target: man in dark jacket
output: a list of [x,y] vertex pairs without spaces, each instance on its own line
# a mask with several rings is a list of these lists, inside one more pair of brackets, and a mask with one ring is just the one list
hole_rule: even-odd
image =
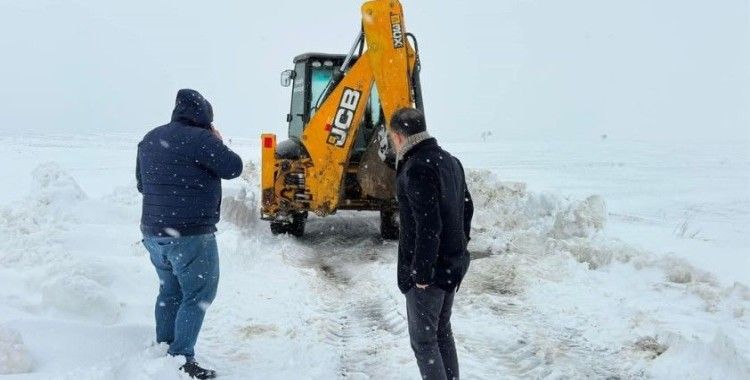
[[160,280],[160,286],[155,308],[157,342],[169,344],[169,355],[184,356],[187,362],[180,368],[192,378],[204,379],[216,377],[214,371],[201,368],[195,361],[194,347],[207,309],[215,297],[219,278],[218,250],[214,234],[220,216],[221,180],[237,178],[241,173],[243,165],[240,157],[223,144],[221,134],[212,126],[213,112],[211,104],[196,91],[183,89],[178,92],[171,122],[150,131],[138,145],[136,169],[137,186],[143,197],[141,228],[144,237],[143,241]]
[[401,109],[393,115],[390,128],[391,136],[397,151],[397,189],[401,228],[400,232],[397,275],[399,288],[406,296],[408,324],[411,342],[423,380],[446,380],[459,379],[458,361],[450,323],[451,312],[454,296],[468,268],[470,260],[466,245],[469,239],[473,205],[466,183],[461,163],[438,145],[436,140],[427,134],[424,116],[421,111],[414,109]]

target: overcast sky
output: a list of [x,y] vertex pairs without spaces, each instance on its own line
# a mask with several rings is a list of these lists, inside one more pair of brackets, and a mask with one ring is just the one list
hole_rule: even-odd
[[[468,2],[404,0],[407,29],[419,37],[423,63],[423,85],[430,128],[443,139],[477,140],[482,131],[490,130],[500,138],[595,138],[603,133],[621,139],[750,139],[750,0],[479,0]],[[168,121],[177,89],[186,87],[198,89],[215,105],[216,121],[226,136],[254,138],[263,130],[285,134],[290,90],[279,86],[279,71],[290,67],[292,57],[305,51],[346,52],[360,26],[359,1],[338,0],[208,1],[0,0],[0,128],[4,131],[85,132],[130,131],[140,133]]]

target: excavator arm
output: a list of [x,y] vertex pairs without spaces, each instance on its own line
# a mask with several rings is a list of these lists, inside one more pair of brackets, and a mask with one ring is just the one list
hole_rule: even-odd
[[[397,0],[374,0],[362,4],[362,32],[329,89],[320,106],[310,120],[300,138],[308,155],[303,159],[279,163],[274,157],[275,145],[275,135],[263,135],[261,184],[263,189],[263,214],[267,215],[290,208],[300,209],[300,203],[306,209],[322,216],[334,213],[341,201],[344,178],[349,166],[353,148],[373,87],[376,86],[387,129],[391,117],[399,108],[415,106],[414,78],[413,74],[418,61],[416,51],[407,37],[401,3]],[[293,194],[289,192],[290,175],[298,188],[304,189]],[[360,54],[354,57],[358,49]]]

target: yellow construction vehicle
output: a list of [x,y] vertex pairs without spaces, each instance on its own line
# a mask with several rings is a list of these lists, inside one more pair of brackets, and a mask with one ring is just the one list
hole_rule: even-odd
[[288,233],[297,236],[303,236],[308,212],[324,217],[340,210],[361,210],[380,211],[382,237],[394,240],[398,235],[397,206],[395,199],[394,155],[386,133],[390,119],[394,112],[403,107],[415,107],[423,109],[419,76],[420,67],[416,37],[406,31],[401,3],[397,0],[372,0],[362,5],[362,28],[348,54],[337,55],[314,53],[301,54],[294,59],[294,69],[282,72],[281,81],[283,86],[292,86],[291,109],[288,115],[288,140],[278,143],[274,134],[262,134],[261,183],[262,196],[261,209],[262,219],[269,221],[273,234]]

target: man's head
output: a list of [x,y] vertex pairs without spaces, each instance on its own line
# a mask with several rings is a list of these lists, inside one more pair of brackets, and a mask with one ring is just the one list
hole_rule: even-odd
[[390,135],[397,151],[400,151],[406,142],[408,137],[426,131],[426,124],[424,115],[420,110],[413,108],[402,108],[395,112],[391,118],[390,129]]
[[210,103],[197,91],[190,89],[182,89],[178,91],[172,116],[172,121],[178,121],[196,127],[211,129],[211,125],[213,121],[213,109]]

